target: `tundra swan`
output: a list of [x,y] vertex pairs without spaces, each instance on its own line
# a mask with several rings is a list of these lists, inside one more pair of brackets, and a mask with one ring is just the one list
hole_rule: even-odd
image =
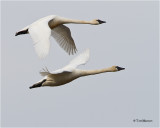
[[50,16],[45,17],[36,21],[30,25],[24,28],[16,33],[15,36],[23,34],[27,34],[29,33],[34,43],[35,50],[39,57],[42,58],[46,57],[49,51],[50,45],[50,36],[52,36],[56,41],[69,55],[72,54],[76,53],[77,49],[73,39],[71,35],[70,29],[66,26],[62,24],[66,24],[68,23],[81,24],[85,24],[98,25],[106,22],[98,19],[93,20],[89,21],[75,20],[62,17],[54,15],[50,15]]
[[38,87],[50,86],[54,87],[55,86],[63,85],[72,81],[77,78],[84,76],[91,75],[93,75],[106,72],[114,72],[126,69],[118,66],[114,66],[107,68],[95,70],[85,70],[77,69],[76,67],[80,65],[84,64],[88,61],[89,57],[89,49],[88,49],[82,53],[75,58],[67,65],[61,69],[55,70],[57,71],[49,72],[47,68],[42,70],[45,70],[39,73],[43,76],[44,76],[44,78],[30,87],[30,89]]

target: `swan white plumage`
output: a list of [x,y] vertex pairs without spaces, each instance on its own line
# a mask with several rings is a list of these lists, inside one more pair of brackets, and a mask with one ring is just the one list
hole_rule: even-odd
[[50,36],[54,37],[54,38],[59,45],[69,54],[73,54],[76,53],[77,49],[73,39],[71,35],[71,32],[69,28],[62,24],[72,23],[79,24],[89,24],[96,25],[101,24],[106,22],[98,19],[93,20],[89,21],[75,20],[62,17],[54,15],[49,15],[51,16],[48,16],[38,20],[30,25],[24,28],[16,33],[15,36],[23,34],[27,34],[29,33],[34,43],[35,50],[39,57],[42,58],[46,57],[49,51],[50,45]]
[[31,85],[30,89],[38,87],[50,86],[54,87],[55,86],[63,85],[72,81],[77,78],[84,76],[97,74],[107,72],[114,72],[126,69],[118,66],[114,66],[107,68],[96,70],[85,70],[77,69],[78,66],[84,64],[88,61],[89,57],[89,49],[86,50],[71,61],[70,62],[69,64],[61,69],[55,70],[57,71],[49,72],[47,68],[42,70],[45,70],[39,73],[43,76],[44,76],[44,78],[32,86]]

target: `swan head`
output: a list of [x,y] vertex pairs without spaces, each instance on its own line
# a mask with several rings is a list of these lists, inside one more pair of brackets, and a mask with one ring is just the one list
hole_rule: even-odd
[[125,70],[125,68],[117,66],[112,66],[111,68],[113,72],[124,70]]
[[104,23],[106,23],[106,21],[103,21],[98,19],[94,19],[93,21],[92,19],[92,24],[94,25],[98,25]]

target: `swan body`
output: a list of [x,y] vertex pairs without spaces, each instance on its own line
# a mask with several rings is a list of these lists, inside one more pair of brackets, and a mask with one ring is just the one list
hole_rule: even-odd
[[114,72],[126,69],[118,66],[114,66],[107,68],[95,70],[85,70],[77,69],[78,66],[84,64],[88,61],[89,57],[89,49],[88,49],[82,53],[75,58],[66,66],[61,69],[55,70],[57,71],[49,72],[47,68],[42,72],[39,73],[43,76],[44,76],[44,78],[32,86],[31,85],[30,89],[38,87],[50,86],[55,87],[53,86],[58,86],[63,85],[72,81],[80,77],[84,76],[93,75],[106,72]]
[[50,15],[48,16],[47,16],[38,20],[30,25],[29,25],[16,33],[15,36],[23,34],[27,34],[29,33],[34,43],[35,50],[38,55],[40,58],[44,58],[48,55],[50,47],[50,36],[52,36],[56,41],[69,55],[72,54],[76,53],[77,49],[73,39],[71,35],[71,31],[70,30],[67,26],[63,25],[64,24],[72,23],[77,24],[85,24],[98,25],[106,22],[98,19],[93,20],[89,21],[75,20],[62,17],[54,15]]

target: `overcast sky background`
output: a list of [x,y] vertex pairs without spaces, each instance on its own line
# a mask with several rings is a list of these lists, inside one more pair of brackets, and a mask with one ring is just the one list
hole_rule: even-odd
[[[158,58],[158,10],[158,2],[82,2],[33,2],[2,2],[2,40],[1,44],[2,58],[2,126],[19,127],[35,127],[78,126],[94,127],[104,126],[108,127],[141,126],[158,126],[158,70],[159,63]],[[29,87],[42,78],[39,73],[42,68],[46,66],[52,71],[64,66],[75,56],[68,56],[58,45],[52,38],[51,41],[51,46],[49,55],[44,60],[40,60],[36,54],[33,47],[32,41],[29,35],[14,36],[17,31],[37,20],[52,14],[74,19],[88,20],[97,19],[105,20],[108,23],[96,26],[92,25],[68,24],[67,26],[70,28],[79,53],[88,48],[90,49],[90,60],[85,66],[81,66],[82,69],[96,69],[109,67],[113,65],[123,66],[127,70],[113,73],[107,73],[80,78],[72,82],[62,86],[56,87],[48,87],[38,88],[30,90]],[[132,122],[134,119],[139,119],[153,120],[149,123]]]

